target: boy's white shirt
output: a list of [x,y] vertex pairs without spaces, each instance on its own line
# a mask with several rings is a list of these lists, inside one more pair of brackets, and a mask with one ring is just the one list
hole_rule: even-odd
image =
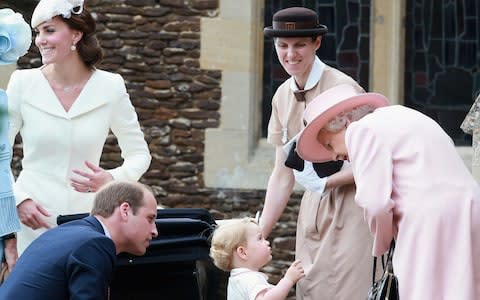
[[266,290],[274,287],[274,285],[268,283],[268,279],[267,275],[261,272],[251,270],[247,268],[235,268],[231,270],[227,288],[227,300],[255,300],[258,294]]

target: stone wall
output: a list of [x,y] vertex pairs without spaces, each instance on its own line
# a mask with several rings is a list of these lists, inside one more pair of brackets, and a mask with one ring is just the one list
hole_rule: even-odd
[[[218,13],[218,0],[86,0],[97,21],[97,33],[104,52],[104,59],[99,68],[119,73],[123,76],[143,129],[153,158],[149,169],[140,181],[152,186],[159,203],[168,207],[201,207],[210,210],[215,217],[221,219],[247,215],[252,217],[262,206],[266,190],[250,190],[216,189],[205,187],[203,178],[205,129],[218,127],[222,93],[220,84],[222,79],[222,72],[200,69],[200,17],[214,18]],[[296,193],[271,236],[274,261],[265,269],[273,283],[277,282],[294,257],[295,227],[300,195]],[[100,166],[108,169],[118,166],[122,161],[115,137],[110,135],[105,146]],[[30,53],[19,61],[20,68],[38,67],[41,63],[37,49],[33,45]],[[20,169],[21,143],[19,139],[16,144],[13,165],[16,175]]]

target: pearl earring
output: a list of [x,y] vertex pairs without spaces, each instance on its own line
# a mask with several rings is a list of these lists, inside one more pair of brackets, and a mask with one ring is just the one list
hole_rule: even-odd
[[73,51],[77,51],[75,50],[77,49],[75,44],[72,44],[70,48],[72,52]]

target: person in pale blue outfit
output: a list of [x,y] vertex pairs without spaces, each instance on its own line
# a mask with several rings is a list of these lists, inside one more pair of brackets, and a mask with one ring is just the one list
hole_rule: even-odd
[[[17,213],[15,201],[12,189],[12,175],[10,166],[12,155],[12,148],[8,140],[8,117],[7,119],[8,103],[7,96],[4,90],[0,89],[0,258],[7,263],[5,266],[10,271],[14,266],[18,257],[16,241],[16,232],[20,230],[20,223]],[[10,9],[0,9],[0,65],[15,64],[19,57],[25,54],[29,49],[31,42],[31,28],[24,20],[21,14],[17,13]]]
[[[9,251],[6,252],[6,258],[13,255],[12,259],[16,260],[16,240],[14,232],[20,231],[20,224],[17,214],[15,202],[12,189],[12,185],[10,165],[12,154],[12,149],[8,141],[8,120],[4,114],[7,110],[7,97],[5,91],[0,89],[0,108],[2,113],[0,125],[1,126],[0,131],[0,237],[1,235],[0,257],[4,257],[4,246],[6,246]],[[14,264],[9,258],[7,261],[7,265]]]

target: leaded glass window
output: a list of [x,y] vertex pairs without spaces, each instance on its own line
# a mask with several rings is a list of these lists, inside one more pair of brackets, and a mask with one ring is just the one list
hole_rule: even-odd
[[407,0],[406,32],[405,99],[405,104],[418,110],[435,119],[454,140],[457,145],[471,145],[471,137],[464,134],[460,125],[471,106],[474,98],[480,88],[480,74],[479,70],[480,48],[480,2],[476,0]]

